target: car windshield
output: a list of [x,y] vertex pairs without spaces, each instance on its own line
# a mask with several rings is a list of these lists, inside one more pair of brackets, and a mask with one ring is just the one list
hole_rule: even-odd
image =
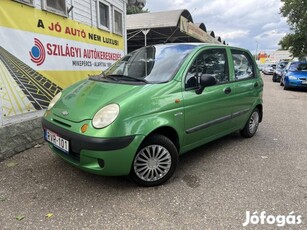
[[277,66],[274,64],[266,64],[266,66],[264,67],[269,68],[275,68]]
[[289,71],[307,71],[307,62],[302,62],[304,63],[298,62],[296,63],[292,63],[289,68]]
[[278,64],[278,68],[282,69],[286,67],[285,66],[289,63],[287,62],[281,62]]
[[195,48],[195,45],[189,44],[173,44],[171,45],[166,45],[150,46],[141,48],[128,54],[114,64],[108,69],[103,73],[103,79],[108,80],[122,82],[158,83],[162,83],[171,80],[177,71],[185,57]]

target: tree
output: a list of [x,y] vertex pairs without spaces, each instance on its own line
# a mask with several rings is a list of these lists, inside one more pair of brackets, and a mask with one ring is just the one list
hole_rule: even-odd
[[127,11],[127,15],[132,14],[144,13],[148,13],[149,12],[148,9],[143,10],[143,8],[144,8],[146,4],[146,0],[128,0]]
[[286,35],[279,43],[283,49],[289,49],[293,56],[298,57],[302,56],[307,54],[307,0],[280,0],[284,3],[280,10],[282,16],[287,18],[287,21],[290,27],[291,33]]
[[128,6],[127,9],[127,15],[132,14],[144,13],[148,13],[149,12],[148,9],[144,10],[139,8],[140,7],[132,6]]

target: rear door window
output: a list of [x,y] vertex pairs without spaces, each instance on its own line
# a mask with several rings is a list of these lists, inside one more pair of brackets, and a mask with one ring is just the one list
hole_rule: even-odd
[[255,68],[252,60],[250,56],[247,52],[239,50],[231,50],[233,62],[234,64],[234,72],[235,80],[249,79],[255,77]]

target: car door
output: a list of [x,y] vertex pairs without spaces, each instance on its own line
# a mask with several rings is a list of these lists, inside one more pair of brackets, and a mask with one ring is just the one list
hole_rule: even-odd
[[[229,71],[227,55],[225,48],[208,48],[201,51],[196,54],[187,69],[184,79],[184,86],[183,94],[184,102],[185,130],[183,151],[186,151],[215,139],[228,133],[231,128],[232,91],[232,87],[229,83]],[[197,94],[195,90],[199,88],[199,79],[202,74],[211,74],[217,79],[217,83],[212,86],[206,87],[201,94]]]
[[232,103],[232,120],[233,124],[236,129],[241,129],[245,124],[249,116],[254,108],[256,101],[260,98],[259,94],[261,94],[263,85],[261,77],[258,75],[259,73],[256,69],[255,64],[251,56],[248,52],[242,50],[234,49],[230,49],[233,64],[233,68],[230,72],[230,78],[232,83],[232,87],[234,99]]

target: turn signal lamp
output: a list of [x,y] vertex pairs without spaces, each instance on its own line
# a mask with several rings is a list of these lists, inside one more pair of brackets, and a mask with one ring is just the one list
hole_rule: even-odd
[[88,125],[89,124],[84,124],[81,128],[81,132],[84,133],[87,131]]

